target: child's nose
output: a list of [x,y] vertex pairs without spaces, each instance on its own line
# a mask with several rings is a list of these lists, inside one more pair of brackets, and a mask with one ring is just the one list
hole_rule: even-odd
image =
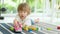
[[24,12],[21,13],[24,14]]

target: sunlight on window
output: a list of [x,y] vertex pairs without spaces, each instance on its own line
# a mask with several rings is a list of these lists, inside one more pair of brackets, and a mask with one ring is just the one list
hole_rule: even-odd
[[[59,10],[60,10],[60,0],[56,0],[56,9]],[[57,18],[60,18],[60,11],[57,11],[56,14],[57,14]]]
[[60,18],[60,12],[56,12],[57,14],[57,16],[55,17]]
[[52,0],[49,0],[50,4],[50,9],[52,6]]
[[[43,8],[44,4],[44,0],[27,0],[25,1],[29,4],[32,11],[33,13],[35,8],[36,8],[37,11],[36,12],[42,13],[42,11],[38,11],[38,9],[43,9],[44,7]],[[36,1],[36,2],[35,3],[35,1]],[[36,6],[37,7],[35,7],[35,6]]]
[[[56,10],[60,10],[60,0],[54,0],[54,1],[50,0],[47,1],[47,0],[25,0],[23,1],[23,0],[4,0],[4,2],[3,2],[3,0],[0,0],[0,8],[2,8],[4,6],[4,8],[6,8],[8,10],[1,14],[14,14],[17,13],[17,8],[20,3],[24,3],[24,1],[26,1],[26,3],[28,3],[31,9],[32,13],[34,13],[35,11],[36,10],[36,13],[43,13],[45,9],[45,14],[47,11],[51,11],[52,12],[54,8],[54,10],[56,9]],[[52,10],[50,10],[51,8]],[[57,13],[57,15],[59,14]],[[46,2],[48,2],[46,3]],[[56,2],[55,2],[56,1]],[[4,3],[4,4],[3,4]],[[36,6],[36,7],[35,6]],[[35,9],[36,8],[36,9]],[[49,10],[48,9],[49,9]],[[49,14],[49,13],[48,13]]]
[[56,0],[56,9],[59,10],[60,10],[60,0]]

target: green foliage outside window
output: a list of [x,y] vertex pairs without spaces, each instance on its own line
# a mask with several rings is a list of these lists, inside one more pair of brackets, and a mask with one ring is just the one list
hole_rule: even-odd
[[11,0],[16,3],[18,1],[16,0]]
[[0,10],[2,6],[0,3]]
[[35,2],[34,4],[35,0],[26,0],[26,1],[29,5],[32,9],[33,8],[35,4]]
[[[3,2],[0,2],[0,8],[4,7],[5,8],[8,10],[4,12],[4,14],[9,13],[17,13],[17,7],[19,3],[20,5],[20,2],[16,2],[21,0],[12,0],[7,2],[7,4],[5,1],[8,1],[6,0],[4,1],[4,5]],[[15,4],[17,6],[11,6]],[[9,2],[10,2],[12,3],[10,4]],[[1,0],[1,1],[2,1],[3,0]]]
[[59,11],[60,9],[60,0],[56,0],[56,4],[58,8]]
[[43,0],[38,0],[37,5],[37,9],[42,9],[44,5],[43,2]]
[[[35,5],[35,1],[36,0],[26,0],[29,5],[30,5],[32,12],[34,12]],[[36,6],[38,7],[35,8],[39,9],[42,9],[44,5],[43,2],[43,0],[37,0],[36,2],[37,2]],[[36,11],[39,12],[41,11]]]
[[35,0],[26,0],[26,1],[29,5],[31,9],[32,12],[34,12]]

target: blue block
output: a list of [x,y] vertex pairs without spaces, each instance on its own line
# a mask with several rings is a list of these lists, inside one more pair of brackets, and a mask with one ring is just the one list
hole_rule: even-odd
[[32,30],[28,30],[28,32],[32,32]]

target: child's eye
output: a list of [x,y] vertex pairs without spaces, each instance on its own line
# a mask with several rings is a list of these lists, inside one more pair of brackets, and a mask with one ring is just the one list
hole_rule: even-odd
[[24,11],[24,13],[25,13],[25,12]]
[[20,13],[24,12],[25,11],[20,11]]

